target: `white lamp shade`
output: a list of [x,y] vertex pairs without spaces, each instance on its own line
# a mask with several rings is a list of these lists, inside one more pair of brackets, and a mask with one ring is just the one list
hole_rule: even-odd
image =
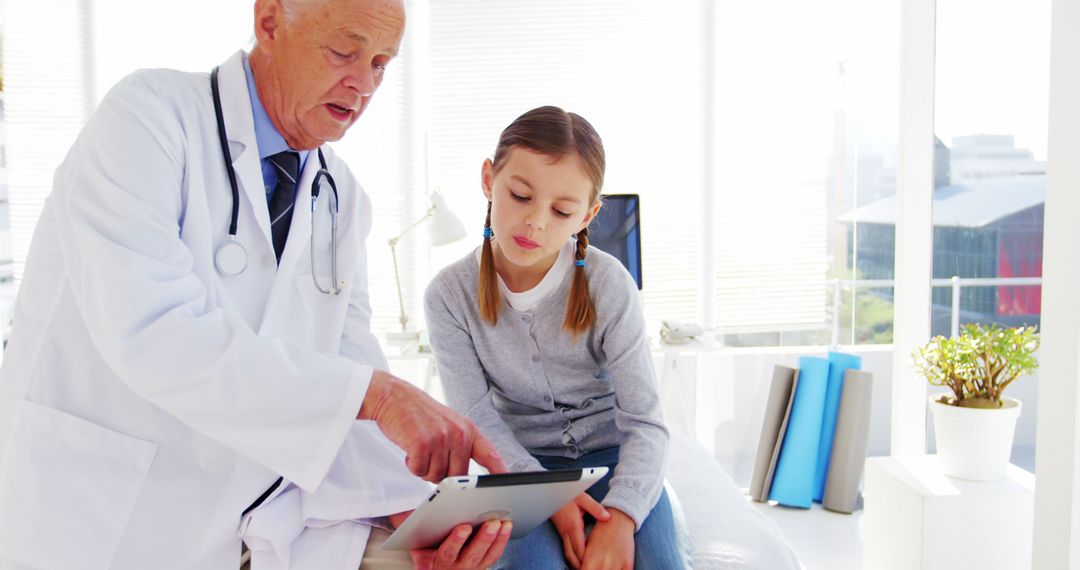
[[431,243],[435,246],[444,245],[461,239],[466,236],[466,231],[461,221],[446,206],[444,198],[437,192],[433,192],[430,197],[433,205],[430,232]]

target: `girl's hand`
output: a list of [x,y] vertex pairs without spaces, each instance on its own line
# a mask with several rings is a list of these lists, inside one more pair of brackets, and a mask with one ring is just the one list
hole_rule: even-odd
[[473,530],[467,523],[457,526],[437,549],[416,549],[410,550],[414,568],[420,570],[468,570],[491,567],[501,556],[512,532],[512,522],[493,520],[480,526],[472,540],[468,540]]
[[611,569],[616,570],[634,570],[634,541],[635,523],[630,517],[616,509],[610,509],[611,516],[610,520],[603,522],[598,521],[590,534],[581,568],[585,570]]
[[599,521],[606,521],[611,517],[606,509],[587,494],[583,492],[553,515],[550,519],[555,527],[557,532],[562,540],[565,558],[572,568],[576,569],[580,568],[585,554],[586,546],[583,516],[586,511]]

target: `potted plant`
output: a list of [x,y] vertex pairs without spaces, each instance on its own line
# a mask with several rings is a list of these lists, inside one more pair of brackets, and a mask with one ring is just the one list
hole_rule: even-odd
[[1001,328],[996,325],[985,326],[973,324],[964,326],[960,335],[952,338],[937,336],[912,354],[916,366],[932,385],[947,387],[952,393],[930,395],[930,408],[934,421],[937,449],[944,473],[954,477],[979,481],[990,481],[1003,478],[1009,461],[1016,421],[1021,411],[1021,404],[1017,399],[1003,397],[1002,392],[1015,380],[1036,370],[1038,365],[1035,355],[1040,343],[1036,327]]

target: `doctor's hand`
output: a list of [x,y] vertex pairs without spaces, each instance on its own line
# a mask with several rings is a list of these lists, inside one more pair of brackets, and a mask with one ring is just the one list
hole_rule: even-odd
[[472,533],[471,525],[465,524],[457,526],[437,549],[415,549],[410,551],[415,570],[460,570],[486,568],[490,567],[501,557],[512,532],[512,522],[493,520],[485,523],[478,528],[476,535],[471,541],[467,540]]
[[471,420],[440,404],[418,388],[383,371],[376,370],[373,374],[357,419],[374,420],[382,432],[396,445],[406,452],[406,465],[413,474],[432,482],[438,482],[448,476],[467,474],[470,457],[493,473],[505,473],[507,469],[501,457],[488,439],[483,436]]

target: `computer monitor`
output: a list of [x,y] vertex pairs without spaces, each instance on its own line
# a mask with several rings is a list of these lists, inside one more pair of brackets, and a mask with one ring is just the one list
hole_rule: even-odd
[[589,241],[591,245],[619,259],[635,280],[640,291],[643,285],[642,272],[640,230],[640,200],[638,194],[613,194],[603,196],[603,206],[590,225]]

